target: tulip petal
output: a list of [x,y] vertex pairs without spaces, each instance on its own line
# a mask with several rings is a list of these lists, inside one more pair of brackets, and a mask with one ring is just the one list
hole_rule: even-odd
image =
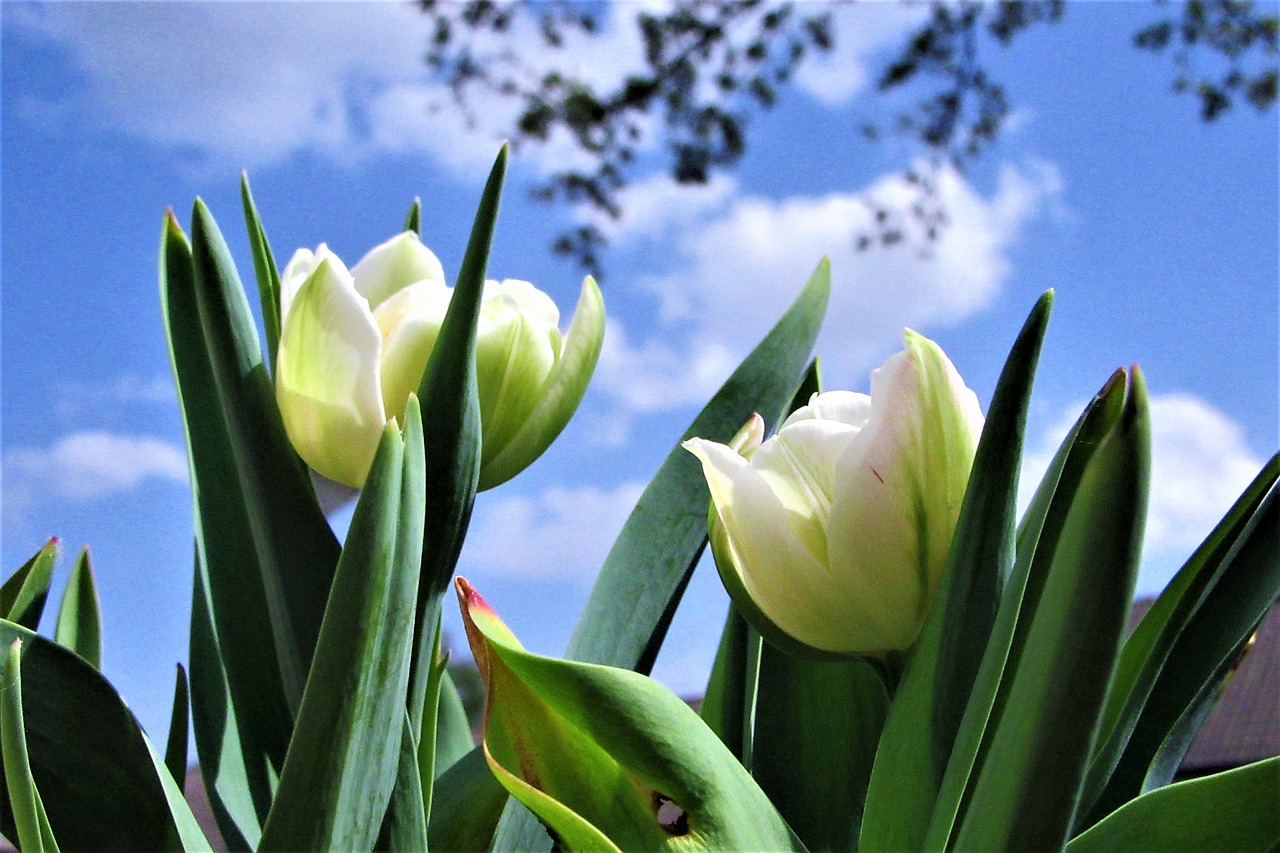
[[417,390],[436,341],[452,295],[451,289],[436,281],[423,281],[409,286],[397,292],[380,304],[372,313],[382,335],[381,386],[383,405],[387,418],[402,418],[409,394]]
[[894,356],[872,374],[872,410],[867,425],[839,462],[841,489],[833,506],[828,534],[831,564],[848,600],[874,602],[883,635],[877,648],[883,650],[908,648],[918,634],[949,551],[982,422],[975,394],[963,385],[953,366],[936,344],[908,331],[905,351]]
[[855,392],[837,390],[813,394],[808,404],[797,409],[784,421],[783,428],[800,421],[811,419],[835,421],[859,428],[863,427],[869,417],[871,408],[871,399],[868,395]]
[[375,309],[392,295],[411,284],[424,281],[446,282],[441,263],[434,253],[423,245],[414,231],[404,231],[369,251],[352,269],[351,273],[355,281],[355,289],[366,298],[371,309]]
[[[785,506],[763,474],[755,469],[757,461],[773,442],[766,442],[749,463],[727,446],[694,437],[683,445],[700,459],[720,523],[726,530],[732,556],[730,562],[750,602],[779,630],[809,646],[824,651],[840,651],[846,648],[842,635],[841,603],[831,595],[830,571],[815,553],[814,543],[803,541],[794,519],[797,514]],[[755,608],[743,608],[744,614]]]
[[336,274],[343,277],[350,275],[344,263],[322,242],[314,252],[304,247],[296,251],[282,272],[280,278],[280,320],[282,328],[298,291],[324,261],[329,261]]
[[[477,381],[479,389],[484,457],[499,453],[519,432],[540,397],[542,389],[560,354],[560,334],[556,325],[558,312],[551,300],[528,283],[508,280],[501,283],[487,283],[478,326],[476,350]],[[526,305],[534,310],[526,314]]]
[[277,399],[289,438],[305,462],[326,477],[354,487],[362,486],[385,424],[378,366],[382,336],[364,299],[356,291],[350,276],[333,258],[323,260],[298,291],[283,325],[277,369]]
[[560,355],[540,390],[536,404],[526,416],[518,432],[501,448],[485,456],[480,473],[479,488],[483,490],[496,486],[516,475],[540,455],[562,431],[581,402],[599,357],[604,335],[605,319],[603,298],[595,281],[589,275],[584,281],[573,319],[564,339]]

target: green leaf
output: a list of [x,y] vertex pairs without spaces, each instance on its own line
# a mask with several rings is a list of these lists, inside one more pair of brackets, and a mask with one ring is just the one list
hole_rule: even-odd
[[40,794],[36,786],[29,761],[26,732],[23,717],[21,677],[21,639],[13,641],[5,658],[0,678],[0,744],[3,762],[4,776],[15,825],[17,843],[22,850],[39,852],[58,850]]
[[57,537],[53,537],[9,578],[0,589],[0,616],[32,630],[37,630],[47,598],[59,542]]
[[880,674],[864,661],[820,661],[790,656],[766,642],[761,651],[750,772],[786,821],[810,850],[840,851],[857,850],[863,809],[878,743],[890,701]]
[[502,146],[483,191],[453,295],[419,387],[424,420],[426,480],[432,484],[426,500],[422,572],[418,593],[410,687],[409,712],[415,726],[420,729],[432,661],[430,654],[434,639],[425,620],[430,609],[436,608],[454,570],[470,518],[478,482],[481,458],[481,429],[475,354],[477,328],[488,259],[499,209],[509,150]]
[[54,635],[55,641],[74,651],[96,668],[101,667],[101,629],[99,600],[88,550],[86,546],[80,553],[62,598]]
[[375,844],[397,777],[408,683],[408,664],[421,555],[423,494],[422,425],[416,398],[409,397],[403,441],[396,423],[388,423],[354,514],[336,574],[297,723],[274,802],[263,831],[260,850],[368,850]]
[[419,745],[406,708],[403,714],[402,734],[400,742],[395,781],[377,845],[375,849],[395,851],[424,851],[428,849],[426,816],[429,805],[424,795],[423,778],[419,768]]
[[1227,849],[1241,853],[1274,851],[1280,843],[1280,811],[1276,807],[1277,794],[1280,790],[1280,756],[1221,773],[1172,785],[1142,796],[1128,803],[1067,845],[1067,853],[1119,853],[1136,850],[1177,850],[1186,853],[1213,853]]
[[1117,679],[1117,691],[1126,690],[1127,708],[1112,711],[1111,737],[1099,753],[1095,785],[1105,782],[1083,826],[1087,826],[1143,792],[1168,784],[1243,648],[1280,592],[1280,561],[1275,558],[1280,545],[1280,457],[1273,457],[1232,509],[1157,600],[1126,645]]
[[434,853],[461,853],[465,851],[488,851],[498,822],[508,798],[507,793],[492,773],[481,749],[476,747],[436,779],[428,828],[428,849]]
[[240,849],[256,845],[274,790],[273,779],[283,764],[294,722],[281,675],[267,591],[254,538],[244,482],[236,474],[238,454],[219,393],[197,303],[191,248],[171,213],[166,216],[161,248],[160,283],[162,309],[188,449],[195,516],[195,550],[190,663],[191,709],[201,770],[222,833],[229,846]]
[[475,748],[471,728],[464,705],[453,678],[447,666],[441,670],[440,698],[436,724],[436,741],[433,759],[433,775],[437,778]]
[[[993,660],[982,667],[995,614],[1014,555],[1014,523],[1018,473],[1026,415],[1035,371],[1052,304],[1052,291],[1040,298],[1022,328],[1004,365],[976,453],[948,562],[921,635],[914,647],[888,717],[871,779],[860,843],[867,850],[919,849],[923,844],[955,743],[959,737],[956,762],[945,798],[945,829],[948,833],[998,682],[1008,637],[1002,639],[1004,647],[992,651]],[[961,719],[973,688],[974,718],[962,726]]]
[[[172,784],[137,722],[113,688],[97,670],[73,652],[18,625],[0,619],[0,642],[7,647],[21,640],[22,707],[30,767],[52,830],[62,847],[71,850],[131,850],[190,849],[200,846],[200,837],[189,811],[173,811],[164,783]],[[0,792],[0,833],[14,839],[15,826],[7,792]]]
[[408,231],[412,231],[421,238],[421,232],[420,220],[421,212],[421,202],[420,198],[415,197],[408,213],[402,230]]
[[[271,624],[283,690],[291,711],[295,716],[318,636],[338,555],[338,545],[317,502],[309,477],[287,438],[240,279],[220,231],[204,203],[198,198],[194,206],[191,244],[193,280],[205,352],[217,396],[213,406],[222,412],[242,494],[242,512],[247,516]],[[202,471],[199,458],[194,460],[200,480],[229,474],[228,470]],[[221,525],[222,517],[202,518],[202,525]],[[214,588],[215,615],[218,602]]]
[[175,689],[164,759],[164,764],[180,792],[184,789],[187,770],[188,749],[189,695],[186,673],[179,663],[176,667]]
[[1008,694],[954,841],[959,849],[1045,849],[1062,847],[1069,835],[1107,690],[1124,631],[1141,547],[1141,534],[1145,519],[1149,466],[1149,415],[1141,373],[1133,368],[1119,419],[1089,458],[1076,489],[1058,488],[1037,545],[1036,559],[1052,559],[1020,656],[1006,670]]
[[[700,717],[741,762],[749,742],[750,722],[754,706],[756,673],[749,671],[749,661],[759,662],[759,638],[730,602],[717,652],[700,707]],[[754,644],[754,650],[749,650],[749,644]]]
[[274,376],[282,321],[280,310],[280,282],[279,273],[264,229],[251,194],[247,173],[242,172],[241,179],[242,204],[258,289],[269,362]]
[[525,651],[479,595],[460,578],[457,584],[469,641],[488,688],[484,746],[492,771],[516,798],[535,811],[569,850],[804,850],[801,844],[739,762],[681,699],[653,680],[628,670],[541,657]]
[[[649,672],[691,574],[706,544],[709,495],[698,461],[679,445],[694,436],[727,442],[753,413],[761,413],[771,428],[786,410],[809,359],[826,310],[830,288],[830,263],[824,258],[783,317],[724,384],[676,444],[640,498],[609,553],[575,627],[567,652],[567,658]],[[500,828],[497,844],[511,849],[540,843],[538,828],[526,818],[510,817]]]

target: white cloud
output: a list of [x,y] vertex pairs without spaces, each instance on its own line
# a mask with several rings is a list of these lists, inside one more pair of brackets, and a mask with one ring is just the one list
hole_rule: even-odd
[[[1243,428],[1220,410],[1198,397],[1187,394],[1168,394],[1151,398],[1152,463],[1149,502],[1143,555],[1150,568],[1140,585],[1144,592],[1157,592],[1174,570],[1209,533],[1264,464],[1249,447]],[[1086,404],[1081,402],[1068,408],[1043,434],[1039,443],[1028,448],[1020,484],[1020,507],[1026,507],[1054,453]]]
[[595,487],[551,487],[532,495],[522,495],[478,500],[463,559],[463,573],[514,578],[525,580],[568,579],[589,583],[597,574],[613,542],[646,485],[638,482],[627,482],[611,489]]
[[814,53],[800,68],[794,77],[797,85],[821,103],[832,106],[845,104],[862,91],[872,82],[868,66],[888,48],[901,46],[907,34],[923,22],[930,12],[925,5],[891,3],[846,4],[831,9],[834,40],[833,50],[825,53]]
[[186,484],[188,475],[186,454],[182,449],[162,440],[94,431],[84,431],[68,435],[46,448],[17,448],[6,452],[3,459],[6,503],[11,507],[44,497],[86,501],[132,491],[150,479]]
[[988,306],[1011,272],[1009,252],[1027,221],[1054,205],[1063,185],[1056,169],[1044,162],[1004,167],[994,192],[984,196],[953,172],[940,176],[940,195],[952,221],[933,245],[923,240],[893,250],[857,252],[854,235],[873,224],[866,197],[897,207],[913,192],[900,175],[887,176],[860,190],[813,197],[767,198],[731,195],[721,189],[708,190],[688,205],[681,189],[655,182],[639,187],[647,209],[675,211],[668,223],[642,212],[638,223],[622,222],[615,236],[621,245],[659,253],[672,271],[640,282],[658,300],[658,323],[644,338],[616,324],[609,329],[597,384],[627,411],[646,413],[705,399],[782,313],[824,254],[832,259],[832,299],[818,348],[830,385],[845,386],[864,381],[869,370],[898,348],[904,326],[926,331],[955,325]]

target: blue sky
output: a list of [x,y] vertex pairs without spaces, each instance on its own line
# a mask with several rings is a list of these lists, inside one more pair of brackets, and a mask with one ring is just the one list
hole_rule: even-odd
[[[828,386],[867,390],[867,373],[896,350],[905,325],[940,341],[985,406],[1009,343],[1036,296],[1050,286],[1059,294],[1033,403],[1028,468],[1037,471],[1082,404],[1118,365],[1140,363],[1153,393],[1154,479],[1141,591],[1156,592],[1277,445],[1278,123],[1242,108],[1208,127],[1198,120],[1194,101],[1171,94],[1172,63],[1131,49],[1129,36],[1160,13],[1148,4],[1076,4],[1056,27],[1023,35],[1011,49],[988,48],[1015,108],[1009,130],[966,179],[950,174],[942,185],[954,222],[929,259],[909,251],[854,253],[850,236],[867,218],[861,195],[896,198],[912,151],[897,144],[867,146],[856,132],[865,117],[886,115],[867,83],[920,14],[892,4],[857,6],[838,17],[836,54],[802,73],[775,110],[756,119],[741,168],[699,189],[677,189],[657,170],[639,175],[605,258],[609,331],[596,379],[576,418],[555,446],[523,476],[480,497],[462,569],[534,651],[560,653],[602,558],[642,487],[698,408],[775,319],[824,253],[833,259],[835,294],[820,347]],[[103,596],[106,671],[155,736],[165,731],[173,664],[185,658],[191,559],[191,519],[182,436],[160,321],[155,271],[162,213],[171,204],[184,221],[197,194],[212,207],[247,278],[251,268],[239,212],[237,177],[246,168],[278,259],[325,241],[350,264],[397,229],[414,195],[424,199],[424,239],[456,273],[482,179],[496,151],[502,105],[480,103],[481,130],[468,132],[452,113],[430,115],[425,106],[441,96],[420,64],[427,25],[410,6],[390,3],[4,4],[2,10],[2,348],[3,567],[10,572],[53,534],[63,538],[62,579],[78,546],[90,543]],[[582,273],[548,252],[550,238],[585,214],[528,202],[527,187],[570,154],[557,142],[516,156],[489,273],[534,281],[570,312]],[[713,569],[700,567],[655,673],[680,692],[700,691],[726,605]],[[638,45],[619,27],[597,44],[574,48],[573,60],[603,79],[615,78]]]

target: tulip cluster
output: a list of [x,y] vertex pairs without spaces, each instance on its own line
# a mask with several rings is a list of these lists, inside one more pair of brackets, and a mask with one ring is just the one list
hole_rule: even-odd
[[[304,461],[323,476],[353,488],[362,487],[386,422],[403,419],[408,394],[417,390],[453,295],[438,259],[412,231],[405,231],[371,250],[350,270],[327,246],[298,250],[281,274],[280,303],[281,330],[276,381],[277,400],[289,438]],[[551,299],[528,282],[510,279],[485,283],[477,336],[476,357],[482,427],[481,489],[498,485],[530,464],[559,434],[581,400],[599,354],[603,333],[603,305],[598,286],[589,278],[584,281],[577,315],[567,336],[559,332],[559,311]]]

